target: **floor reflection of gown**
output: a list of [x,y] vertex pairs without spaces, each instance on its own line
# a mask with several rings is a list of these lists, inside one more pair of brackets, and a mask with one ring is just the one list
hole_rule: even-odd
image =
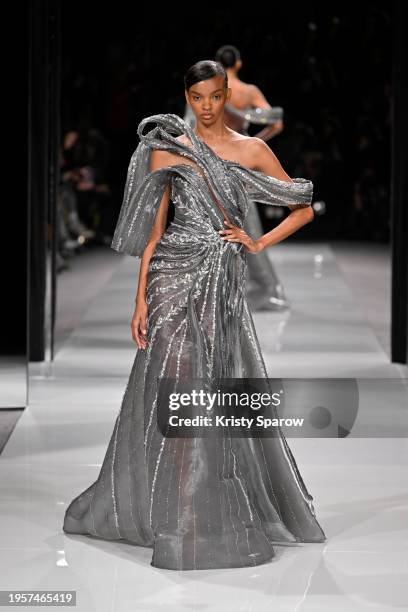
[[[224,226],[224,215],[242,228],[248,208],[256,200],[270,205],[311,204],[312,184],[303,178],[285,182],[218,157],[177,115],[161,114],[144,119],[137,130],[141,140],[130,162],[123,203],[112,244],[115,250],[137,256],[143,253],[166,185],[169,181],[176,215],[157,245],[149,264],[147,284],[148,322],[148,344],[146,350],[137,350],[121,406],[98,479],[71,502],[65,513],[64,531],[112,540],[124,540],[153,549],[152,566],[180,570],[250,566],[265,563],[274,556],[273,543],[325,541],[325,535],[316,518],[312,502],[288,445],[282,433],[273,438],[214,437],[200,438],[170,438],[162,436],[156,424],[158,378],[189,379],[202,376],[208,379],[237,377],[268,378],[245,294],[246,252],[241,244],[222,240],[217,231]],[[165,149],[180,155],[180,164],[149,172],[149,159],[152,148]],[[190,145],[183,144],[173,136],[187,133]],[[155,126],[145,135],[142,130],[148,123]]]

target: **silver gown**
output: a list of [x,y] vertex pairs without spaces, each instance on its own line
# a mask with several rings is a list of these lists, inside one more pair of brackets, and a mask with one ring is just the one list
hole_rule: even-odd
[[[111,246],[117,251],[140,257],[145,248],[166,186],[169,182],[176,215],[159,241],[149,263],[146,293],[148,308],[147,348],[137,350],[115,426],[97,480],[71,502],[66,510],[63,528],[66,533],[84,534],[108,540],[121,540],[153,549],[151,566],[174,570],[185,570],[253,566],[267,562],[275,555],[273,544],[325,541],[325,535],[316,518],[311,496],[307,490],[286,440],[281,430],[272,438],[211,435],[207,437],[170,437],[162,435],[157,424],[158,379],[182,380],[245,377],[267,379],[267,373],[245,294],[246,252],[242,244],[222,240],[217,230],[224,228],[225,217],[242,227],[249,208],[257,201],[273,206],[310,205],[313,187],[310,181],[300,178],[285,182],[219,157],[192,130],[180,117],[172,114],[160,114],[143,119],[138,128],[140,142],[130,161],[122,206]],[[180,155],[180,164],[149,171],[151,149],[163,149]],[[176,139],[180,134],[188,135],[189,146]],[[154,126],[146,134],[143,129],[150,124]]]
[[[267,249],[258,254],[248,254],[247,265],[247,297],[251,310],[269,310],[274,311],[288,308],[290,304],[285,294],[283,286],[268,255]],[[238,109],[226,102],[225,107],[226,114],[242,120],[242,127],[240,133],[247,135],[250,124],[259,125],[267,125],[275,123],[283,118],[283,107],[273,107],[265,109],[258,108]],[[255,203],[249,210],[245,220],[244,229],[254,240],[264,233],[258,209]],[[183,118],[190,127],[195,127],[195,116],[190,106],[186,104]]]

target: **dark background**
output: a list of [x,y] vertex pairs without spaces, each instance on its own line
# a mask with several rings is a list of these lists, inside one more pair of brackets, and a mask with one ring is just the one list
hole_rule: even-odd
[[[389,4],[383,2],[357,3],[309,3],[301,8],[293,3],[284,8],[265,8],[254,3],[252,17],[247,5],[241,9],[217,9],[199,4],[143,9],[120,2],[106,4],[71,2],[62,4],[62,135],[80,124],[94,127],[104,141],[102,180],[110,185],[110,226],[114,222],[119,211],[129,157],[138,143],[136,131],[138,123],[144,116],[166,112],[184,115],[183,75],[189,66],[199,60],[213,58],[217,48],[223,44],[233,44],[240,49],[243,61],[240,77],[260,87],[271,104],[284,107],[285,131],[268,142],[289,175],[310,178],[314,184],[314,199],[326,202],[326,213],[291,238],[389,241],[391,57],[391,18]],[[273,222],[264,218],[266,229]]]

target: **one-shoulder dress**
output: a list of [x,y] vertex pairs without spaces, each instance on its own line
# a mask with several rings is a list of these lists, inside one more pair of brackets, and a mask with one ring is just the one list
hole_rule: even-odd
[[[242,243],[223,240],[219,233],[226,218],[242,229],[249,207],[255,202],[281,206],[303,206],[311,204],[313,185],[309,180],[301,178],[283,181],[220,157],[176,114],[160,114],[144,118],[138,126],[139,143],[130,160],[122,205],[111,246],[114,250],[136,257],[142,256],[166,187],[170,184],[170,198],[174,205],[174,217],[157,244],[149,263],[146,292],[148,308],[147,349],[137,349],[122,402],[97,480],[71,501],[66,510],[63,527],[65,533],[82,534],[108,540],[122,540],[153,549],[151,566],[174,570],[185,570],[255,566],[267,562],[275,556],[274,545],[324,542],[326,537],[316,517],[313,500],[304,483],[285,437],[279,427],[274,437],[221,435],[170,437],[158,425],[159,381],[209,380],[244,378],[269,380],[245,292],[246,252]],[[167,150],[180,156],[179,164],[150,171],[150,154],[153,149]],[[176,138],[183,134],[188,137],[188,145]]]

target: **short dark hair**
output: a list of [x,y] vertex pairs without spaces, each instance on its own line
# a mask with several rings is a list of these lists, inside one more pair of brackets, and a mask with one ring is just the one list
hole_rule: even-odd
[[226,68],[230,68],[236,65],[235,64],[241,57],[239,50],[235,46],[231,45],[224,45],[218,49],[215,56],[216,60],[220,63]]
[[196,63],[189,68],[185,74],[184,81],[185,89],[188,90],[191,86],[200,81],[207,80],[215,76],[224,76],[224,87],[228,88],[228,78],[225,69],[221,63],[213,60],[203,60]]

